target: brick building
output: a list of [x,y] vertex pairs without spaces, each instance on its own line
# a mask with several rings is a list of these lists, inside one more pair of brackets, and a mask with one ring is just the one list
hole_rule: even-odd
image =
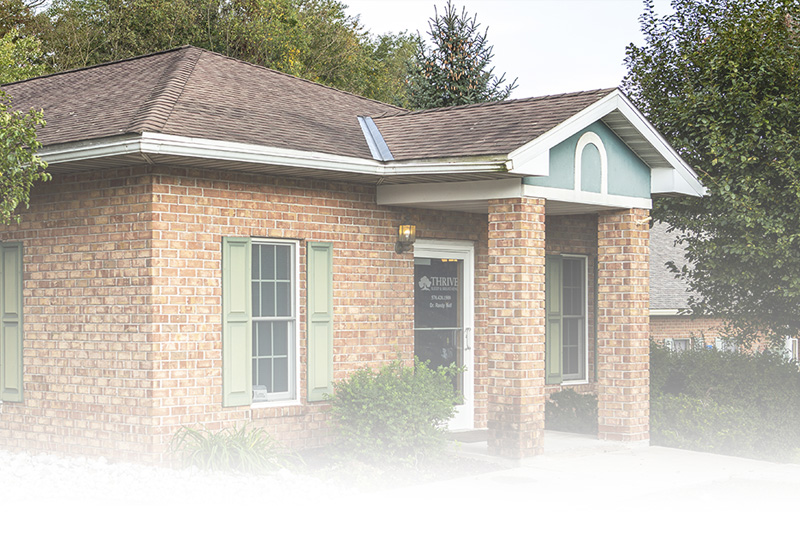
[[[671,261],[679,270],[687,264],[684,245],[676,242],[676,235],[668,231],[668,226],[663,223],[654,223],[650,231],[650,335],[653,340],[666,345],[678,351],[684,351],[699,343],[706,347],[714,347],[720,350],[734,350],[737,342],[729,337],[725,318],[712,315],[697,315],[689,312],[689,298],[692,294],[685,282],[677,278],[668,266]],[[797,336],[785,338],[785,350],[787,357],[800,361],[800,344]],[[763,350],[769,347],[769,340],[762,336],[750,349]]]
[[655,222],[651,227],[650,236],[651,251],[650,256],[650,334],[653,340],[663,343],[678,350],[687,350],[695,341],[701,341],[705,345],[724,347],[731,344],[724,336],[725,324],[722,318],[710,316],[697,316],[688,313],[688,304],[691,294],[686,284],[675,276],[667,266],[668,262],[673,262],[678,269],[682,268],[686,263],[684,246],[675,243],[676,236],[668,231],[667,225]]
[[[648,440],[648,214],[654,194],[701,194],[695,175],[619,90],[611,89],[417,112],[410,112],[195,48],[182,48],[3,86],[17,108],[43,108],[48,125],[39,133],[53,181],[38,185],[20,223],[1,230],[3,321],[0,342],[0,447],[102,455],[140,461],[160,461],[171,436],[182,424],[218,428],[252,421],[291,446],[312,447],[328,440],[325,394],[354,369],[416,354],[435,366],[455,361],[467,367],[458,384],[465,398],[450,426],[454,429],[488,428],[491,451],[518,458],[542,452],[545,394],[565,386],[599,393],[599,438],[632,441]],[[406,245],[399,237],[413,226],[416,243]]]

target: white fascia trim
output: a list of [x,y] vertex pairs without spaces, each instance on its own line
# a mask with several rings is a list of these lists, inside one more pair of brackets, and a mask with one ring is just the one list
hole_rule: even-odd
[[547,200],[607,207],[624,209],[637,208],[650,210],[652,207],[652,200],[648,198],[643,198],[614,195],[583,191],[578,191],[551,187],[528,185],[523,185],[523,195],[530,197],[543,198]]
[[142,136],[142,151],[149,154],[190,157],[282,166],[312,168],[322,170],[340,171],[370,174],[377,173],[380,166],[378,162],[356,158],[313,152],[309,152],[232,142],[228,142],[144,132]]
[[620,111],[646,140],[668,161],[695,194],[695,196],[703,196],[704,189],[693,170],[674,150],[654,127],[633,105],[621,91],[615,90],[605,97],[576,114],[534,140],[511,152],[509,156],[514,169],[523,169],[525,163],[538,157],[543,153],[614,111]]
[[684,310],[680,309],[650,309],[649,316],[661,316],[665,317],[680,316],[685,316]]
[[240,143],[145,132],[135,137],[125,136],[59,146],[41,151],[40,155],[50,164],[64,163],[106,157],[136,154],[161,155],[211,159],[258,164],[305,168],[372,175],[377,177],[422,174],[440,174],[494,172],[506,172],[506,159],[460,159],[456,158],[427,161],[393,162],[384,163],[366,159]]
[[483,201],[488,199],[519,198],[523,195],[522,178],[509,178],[496,180],[464,182],[434,183],[391,185],[380,185],[377,189],[377,204],[398,206],[445,202]]
[[651,194],[667,194],[680,193],[686,195],[699,197],[705,195],[707,190],[702,186],[702,194],[698,194],[691,184],[682,178],[676,170],[671,168],[651,168]]
[[137,154],[141,154],[141,137],[122,136],[117,138],[103,139],[95,141],[70,143],[40,150],[39,155],[50,165],[115,156]]

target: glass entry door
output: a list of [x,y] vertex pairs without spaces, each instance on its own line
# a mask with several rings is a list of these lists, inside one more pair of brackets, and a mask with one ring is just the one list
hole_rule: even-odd
[[474,391],[472,367],[473,318],[472,289],[474,282],[472,275],[472,245],[448,242],[418,241],[415,245],[415,354],[421,360],[427,362],[432,369],[454,364],[466,369],[453,378],[453,387],[463,395],[463,404],[457,407],[457,414],[448,426],[452,429],[473,428],[473,404]]

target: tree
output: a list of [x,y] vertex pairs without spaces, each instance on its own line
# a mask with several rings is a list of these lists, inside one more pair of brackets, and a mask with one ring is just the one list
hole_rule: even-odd
[[55,0],[40,21],[39,30],[51,72],[82,67],[159,51],[189,44],[372,98],[402,101],[406,88],[394,78],[404,79],[405,71],[398,72],[397,65],[406,63],[411,54],[411,37],[391,35],[375,39],[363,30],[357,18],[346,14],[344,4],[335,0]]
[[20,217],[14,213],[20,204],[27,207],[33,182],[50,180],[50,175],[44,172],[48,165],[35,153],[42,146],[36,138],[36,127],[45,126],[41,111],[31,110],[26,113],[11,109],[11,101],[5,93],[0,90],[0,223],[7,224],[18,221]]
[[36,15],[36,10],[44,5],[47,0],[0,0],[0,36],[2,36],[12,29],[19,29],[33,23]]
[[[50,176],[45,171],[47,164],[35,153],[41,146],[36,137],[36,128],[44,125],[42,112],[34,110],[26,112],[12,110],[10,98],[0,88],[0,223],[5,224],[17,221],[16,208],[21,204],[27,206],[33,182],[49,180]],[[8,8],[0,26],[0,85],[39,75],[44,72],[38,40],[31,36],[19,37],[18,31],[30,18],[31,13],[25,10],[28,5],[22,2],[1,0],[3,8]]]
[[673,14],[659,18],[655,15],[652,1],[648,0],[640,22],[647,44],[627,47],[626,64],[629,70],[623,85],[630,97],[698,173],[709,194],[701,199],[665,199],[655,203],[654,218],[667,222],[679,241],[686,243],[688,264],[678,273],[698,296],[689,302],[695,313],[712,313],[728,318],[741,341],[748,342],[758,330],[780,336],[800,332],[800,211],[800,25],[800,0],[672,0]]
[[0,84],[4,84],[41,75],[45,73],[45,67],[42,61],[42,55],[39,41],[33,37],[19,37],[17,29],[12,29],[0,38],[0,74]]
[[498,78],[493,73],[493,67],[489,67],[493,54],[493,47],[487,44],[487,30],[480,33],[476,15],[470,18],[464,8],[459,16],[454,5],[449,0],[441,16],[435,7],[435,15],[429,21],[429,35],[432,45],[428,48],[419,37],[419,49],[410,78],[410,104],[415,110],[503,100],[516,88],[516,80],[504,87],[505,73]]
[[35,181],[46,181],[51,177],[44,171],[47,165],[35,152],[42,147],[36,137],[36,128],[45,125],[41,111],[31,110],[26,113],[18,110],[12,110],[10,99],[4,92],[0,91],[0,223],[7,224],[18,221],[19,216],[14,213],[20,204],[27,206],[31,189]]

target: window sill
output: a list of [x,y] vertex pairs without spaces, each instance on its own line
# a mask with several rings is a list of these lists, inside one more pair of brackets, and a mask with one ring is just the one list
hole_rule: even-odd
[[270,401],[262,401],[251,403],[251,409],[256,410],[272,408],[291,407],[297,406],[301,406],[302,404],[299,399],[294,399],[290,400]]
[[585,385],[589,384],[589,383],[588,379],[576,379],[572,380],[563,380],[561,384],[564,385],[568,386],[581,385]]

